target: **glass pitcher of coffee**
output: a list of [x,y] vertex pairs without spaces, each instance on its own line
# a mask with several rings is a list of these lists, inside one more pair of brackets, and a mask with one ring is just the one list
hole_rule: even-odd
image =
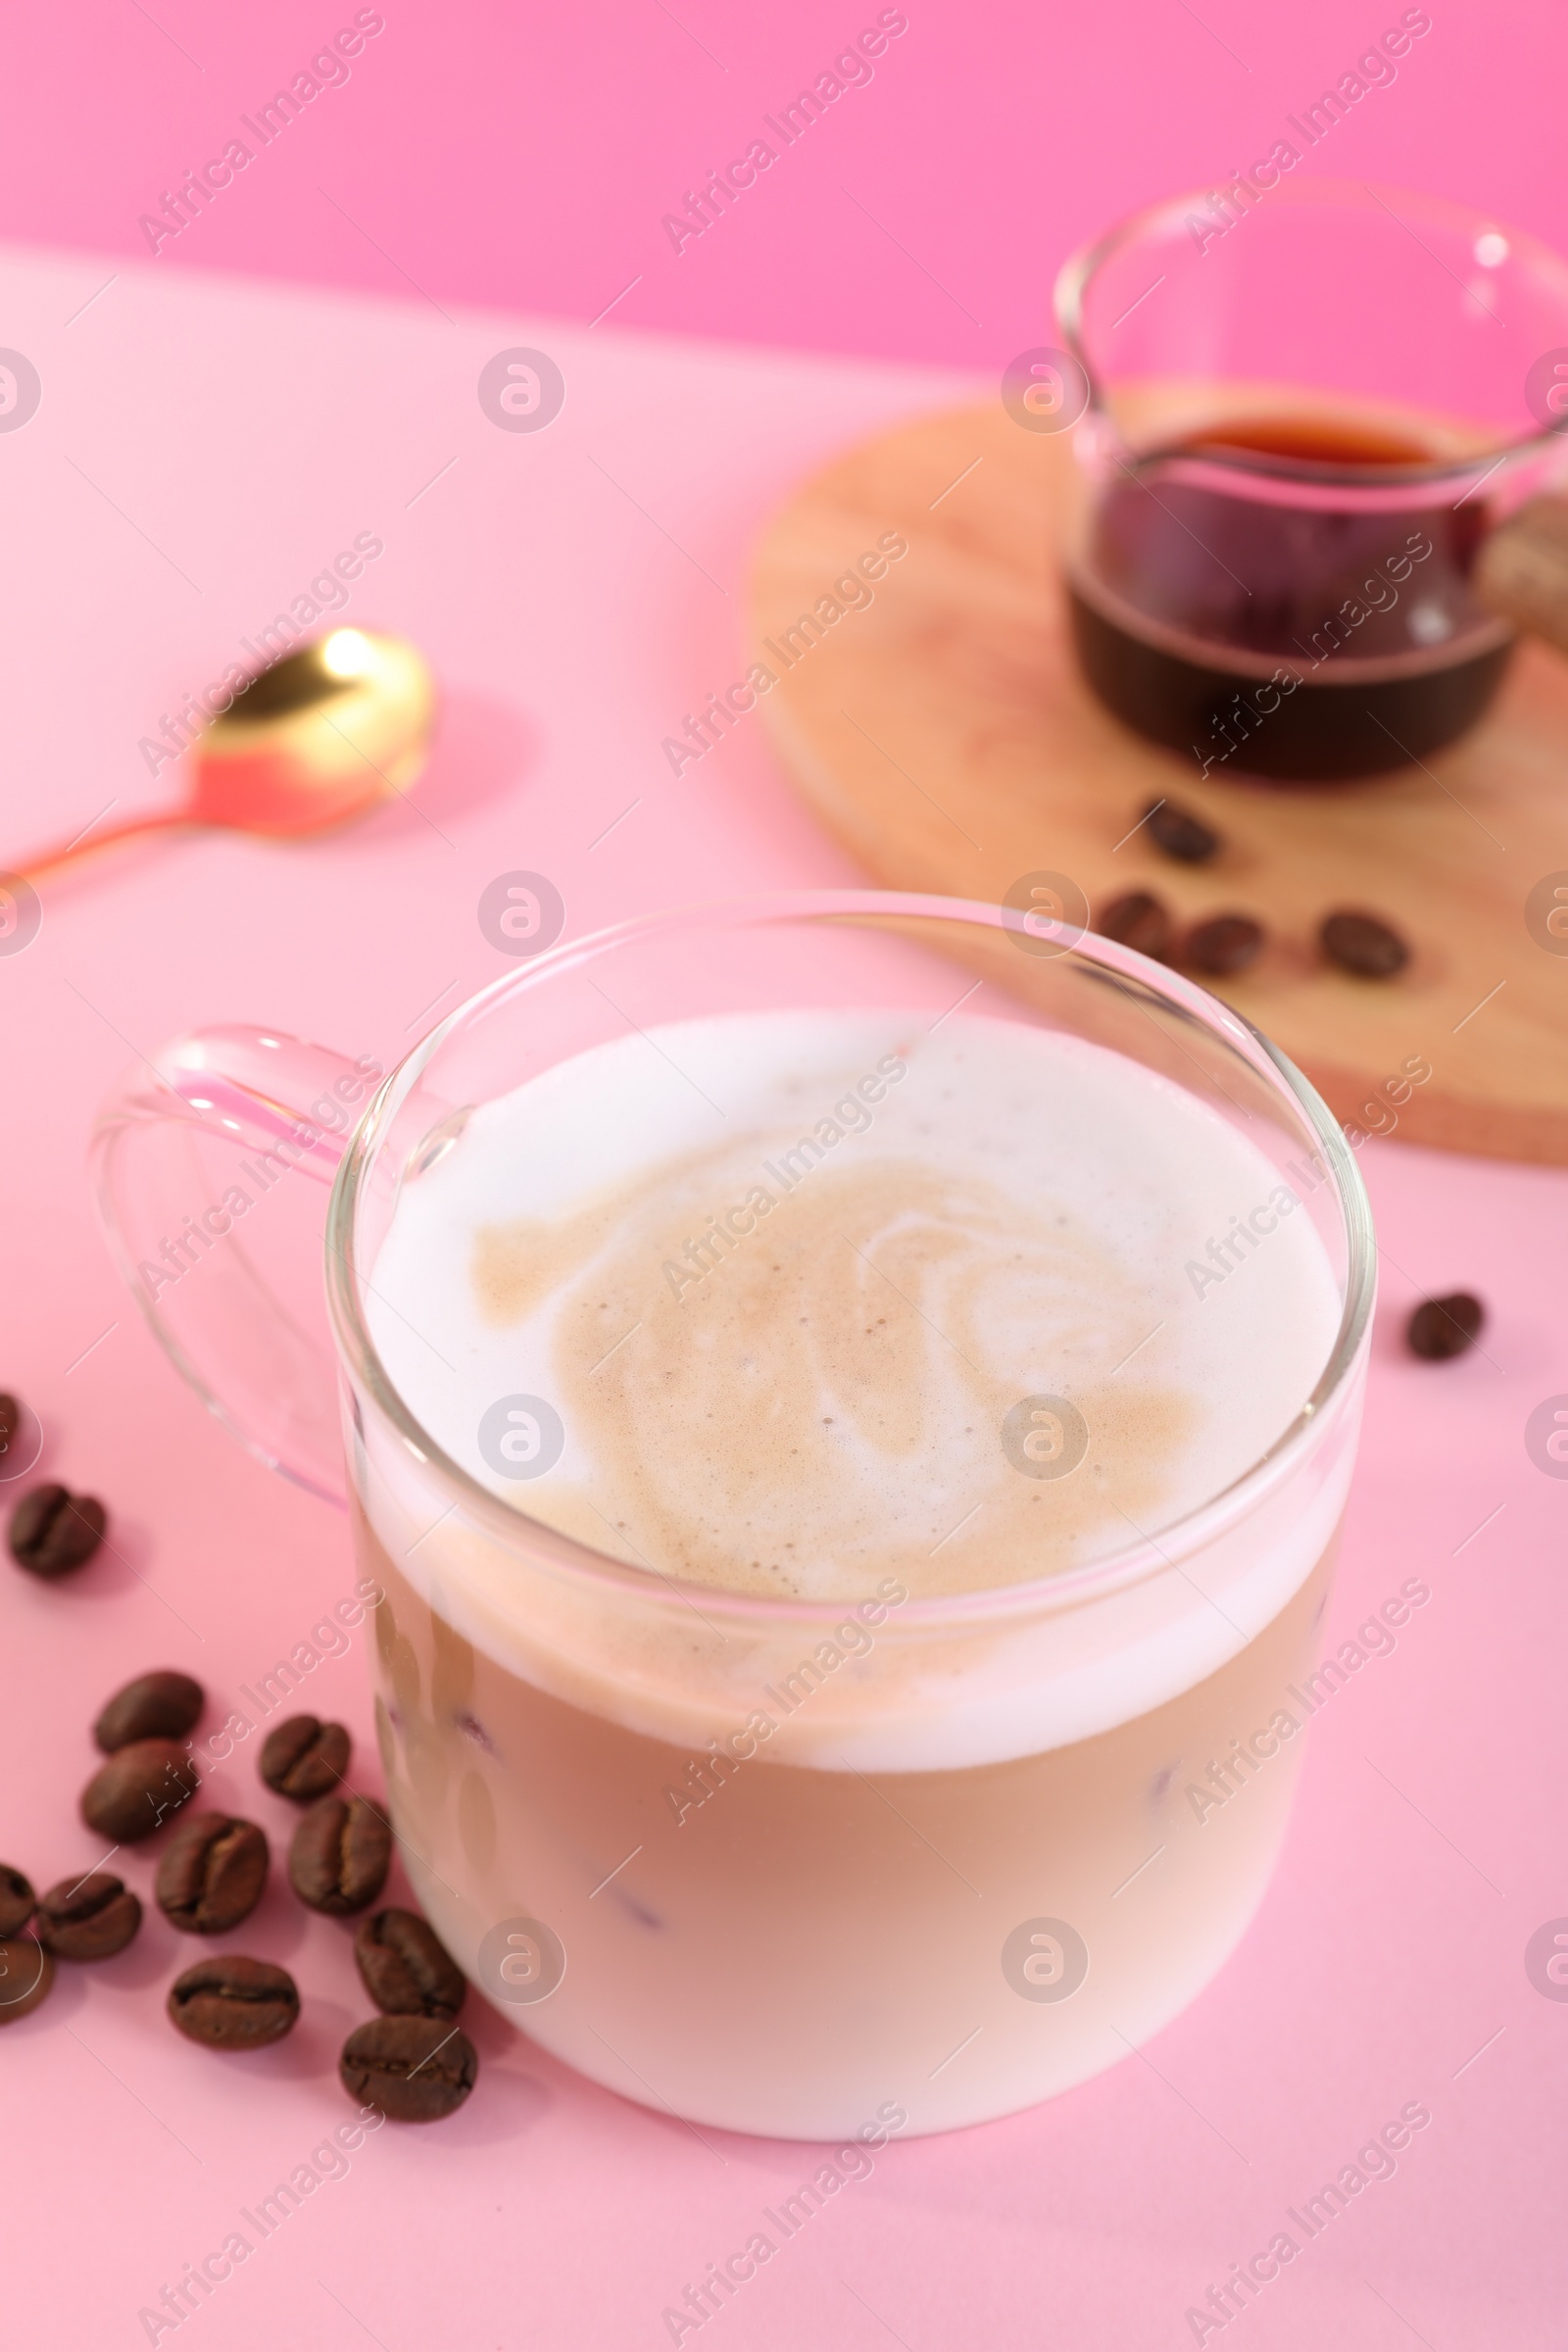
[[1198,773],[1328,781],[1362,776],[1427,758],[1469,728],[1494,697],[1509,660],[1514,631],[1474,594],[1475,557],[1490,530],[1568,470],[1568,265],[1534,240],[1479,215],[1405,191],[1291,178],[1280,148],[1219,191],[1170,200],[1130,219],[1065,267],[1055,296],[1064,345],[1051,389],[1056,416],[1076,415],[1077,500],[1065,560],[1072,628],[1087,682],[1126,724],[1194,760]]

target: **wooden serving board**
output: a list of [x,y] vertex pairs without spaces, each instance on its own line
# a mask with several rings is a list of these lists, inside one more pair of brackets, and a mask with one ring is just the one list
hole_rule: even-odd
[[[1526,642],[1492,711],[1466,739],[1429,763],[1356,784],[1309,787],[1233,781],[1135,737],[1091,698],[1074,665],[1057,560],[1072,460],[1066,437],[1021,430],[1000,406],[924,418],[855,451],[806,486],[770,523],[756,557],[750,603],[755,654],[779,679],[760,704],[797,784],[830,828],[884,886],[1000,902],[1019,877],[1045,869],[1072,876],[1095,908],[1133,887],[1154,890],[1182,922],[1226,909],[1255,913],[1270,934],[1259,962],[1220,991],[1303,1067],[1347,1125],[1479,1153],[1568,1164],[1568,956],[1547,951],[1526,929],[1526,901],[1542,878],[1568,870],[1568,659]],[[1322,915],[1340,906],[1385,914],[1413,946],[1411,964],[1392,982],[1361,981],[1324,964],[1314,944]],[[1188,804],[1222,833],[1225,849],[1202,868],[1174,864],[1130,827],[1161,794]],[[818,600],[888,532],[909,547],[873,586],[873,602],[834,618]],[[786,667],[783,632],[816,612],[822,634]],[[1429,1062],[1432,1076],[1397,1102],[1386,1087],[1409,1063]]]

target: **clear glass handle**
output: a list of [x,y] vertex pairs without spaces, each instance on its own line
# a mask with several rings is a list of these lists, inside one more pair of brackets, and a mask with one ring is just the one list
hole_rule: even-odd
[[92,1156],[98,1203],[117,1261],[162,1346],[210,1411],[262,1462],[321,1498],[344,1504],[336,1364],[322,1298],[319,1251],[327,1187],[383,1070],[369,1055],[354,1060],[280,1032],[234,1025],[204,1029],[167,1045],[106,1101],[94,1131]]

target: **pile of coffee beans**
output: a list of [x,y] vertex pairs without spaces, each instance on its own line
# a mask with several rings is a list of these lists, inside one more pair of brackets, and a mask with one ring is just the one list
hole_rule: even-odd
[[[340,2080],[359,2103],[372,2102],[393,2120],[433,2121],[463,2105],[477,2080],[478,2053],[455,2023],[467,1989],[464,1976],[423,1918],[402,1908],[371,1909],[385,1886],[392,1854],[392,1829],[379,1803],[346,1788],[352,1741],[345,1727],[301,1715],[278,1725],[263,1745],[258,1767],[265,1786],[303,1807],[289,1849],[287,1879],[300,1902],[330,1917],[364,1914],[353,1946],[359,1973],[380,2015],[351,2033],[339,2059]],[[201,1779],[188,1741],[206,1702],[201,1686],[182,1672],[161,1669],[138,1676],[110,1698],[93,1724],[93,1739],[106,1759],[81,1792],[81,1817],[116,1849],[148,1838],[179,1811],[157,1865],[154,1892],[159,1911],[178,1932],[205,1937],[226,1936],[251,1915],[265,1890],[270,1866],[270,1841],[261,1826],[220,1810],[182,1812]],[[21,1869],[0,1863],[0,2026],[25,2016],[49,1996],[57,1961],[85,1963],[112,1957],[134,1939],[144,1915],[138,1895],[101,1865],[39,1895]],[[291,2032],[301,2013],[301,1993],[288,1971],[270,1961],[225,1951],[203,1958],[178,1976],[168,1992],[167,2013],[178,2032],[210,2048],[238,2051],[264,2047]],[[8,1445],[18,1417],[13,1398],[0,1398],[0,1434]]]
[[[1151,891],[1135,890],[1115,898],[1102,909],[1094,927],[1102,935],[1159,960],[1212,977],[1232,976],[1251,966],[1268,939],[1264,924],[1250,914],[1227,909],[1202,918],[1178,939],[1176,921],[1162,901]],[[1410,947],[1384,917],[1358,909],[1334,909],[1321,920],[1317,945],[1325,960],[1362,979],[1387,980],[1398,973],[1409,962]],[[1216,858],[1225,846],[1223,836],[1191,810],[1167,798],[1144,808],[1136,825],[1164,857],[1186,865],[1205,864]]]

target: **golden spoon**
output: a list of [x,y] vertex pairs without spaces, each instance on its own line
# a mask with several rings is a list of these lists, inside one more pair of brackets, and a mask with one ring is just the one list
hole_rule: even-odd
[[425,765],[436,704],[433,678],[420,653],[405,639],[344,626],[282,657],[256,675],[201,738],[191,798],[185,808],[131,819],[29,859],[24,878],[33,882],[76,858],[143,833],[183,825],[220,826],[275,837],[302,836],[350,819],[415,783]]

